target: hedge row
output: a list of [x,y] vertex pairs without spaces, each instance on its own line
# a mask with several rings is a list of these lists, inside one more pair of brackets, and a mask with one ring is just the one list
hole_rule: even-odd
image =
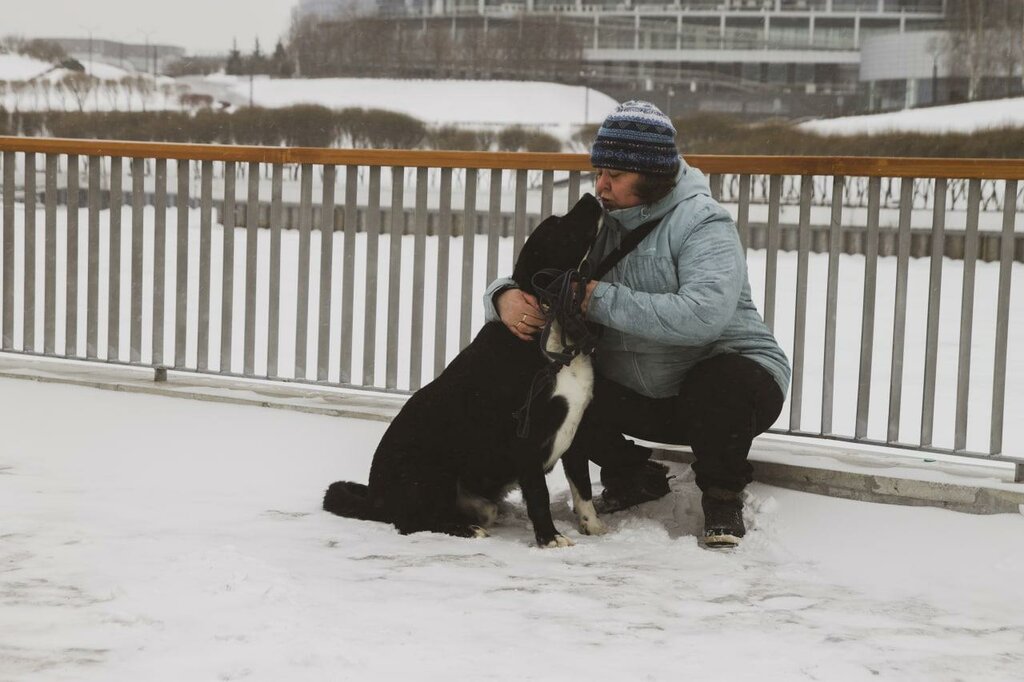
[[[231,113],[204,109],[193,112],[6,112],[0,107],[0,134],[43,135],[73,138],[207,143],[369,148],[528,151],[557,152],[563,148],[559,140],[547,134],[514,126],[498,131],[471,131],[448,127],[432,128],[413,117],[388,111],[356,109],[332,110],[318,106],[302,105],[279,109],[243,108]],[[910,133],[825,137],[800,130],[786,123],[748,124],[720,115],[700,115],[674,120],[683,153],[768,155],[901,156],[967,158],[1024,158],[1024,129],[989,130],[970,134],[930,134]],[[595,136],[597,127],[591,125],[577,134],[577,141],[586,147]]]
[[[684,154],[716,154],[794,156],[861,156],[959,158],[1024,158],[1024,128],[994,129],[968,134],[945,133],[941,134],[905,133],[841,136],[825,136],[803,131],[787,123],[750,124],[719,114],[700,114],[673,120],[680,148]],[[578,142],[588,145],[596,134],[597,126],[590,126],[575,136]]]
[[233,144],[411,149],[422,148],[465,150],[536,151],[561,151],[561,141],[546,133],[513,127],[496,132],[473,132],[450,127],[430,128],[417,118],[391,111],[350,108],[337,111],[314,105],[298,105],[279,109],[245,108],[230,112],[201,109],[194,112],[6,112],[0,107],[0,133],[31,136],[46,135],[70,138]]

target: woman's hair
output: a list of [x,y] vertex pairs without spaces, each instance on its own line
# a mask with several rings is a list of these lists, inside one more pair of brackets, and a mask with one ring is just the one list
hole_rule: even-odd
[[661,199],[670,193],[674,189],[676,182],[676,178],[675,174],[666,175],[662,174],[653,174],[641,173],[634,187],[634,192],[640,199],[643,204],[651,204]]

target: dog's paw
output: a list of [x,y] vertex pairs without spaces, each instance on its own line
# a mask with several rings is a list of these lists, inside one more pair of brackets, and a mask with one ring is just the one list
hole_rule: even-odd
[[489,532],[484,528],[480,526],[476,525],[470,525],[469,528],[473,535],[470,537],[483,538],[490,537]]
[[543,548],[557,548],[574,546],[575,543],[568,538],[560,534],[556,534],[553,539],[540,545]]
[[579,517],[579,529],[582,534],[594,536],[606,534],[610,528],[595,514],[584,514]]

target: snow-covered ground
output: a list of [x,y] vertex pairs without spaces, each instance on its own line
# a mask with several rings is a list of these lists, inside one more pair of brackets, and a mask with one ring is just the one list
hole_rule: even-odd
[[1018,681],[1024,661],[1024,516],[975,516],[933,509],[885,506],[826,498],[757,484],[750,486],[747,513],[751,531],[739,551],[718,554],[698,547],[699,499],[689,468],[675,464],[672,495],[634,511],[607,516],[612,531],[603,537],[581,537],[572,526],[567,485],[560,471],[549,476],[556,522],[578,545],[553,551],[535,548],[523,505],[512,496],[489,539],[467,540],[435,535],[399,536],[390,526],[333,517],[318,510],[322,490],[333,479],[366,480],[372,451],[385,426],[379,423],[0,379],[0,670],[2,680],[444,680],[830,680]]
[[[517,125],[567,133],[569,129],[584,124],[585,118],[590,123],[600,122],[617,106],[618,102],[603,93],[582,87],[551,83],[520,81],[407,80],[358,78],[274,79],[263,77],[253,81],[253,100],[259,106],[278,107],[301,103],[321,105],[337,109],[352,107],[387,109],[414,116],[430,125],[454,125],[470,127],[499,128]],[[232,82],[222,75],[217,82],[226,83],[236,98],[248,98],[249,80],[238,76]]]
[[[452,126],[470,129],[496,130],[516,125],[545,131],[568,142],[581,124],[599,122],[618,105],[616,101],[603,93],[583,87],[541,82],[501,81],[377,79],[363,78],[275,79],[260,75],[252,81],[252,100],[255,105],[273,108],[302,104],[317,104],[336,109],[353,107],[382,109],[411,115],[432,126]],[[211,95],[215,101],[243,107],[250,102],[250,78],[217,74],[176,79],[160,76],[155,78],[103,63],[83,62],[88,72],[104,83],[90,92],[82,108],[89,111],[182,109],[178,97],[185,91]],[[55,85],[71,72],[21,55],[0,54],[0,81],[27,82],[0,90],[0,104],[10,111],[78,110],[78,100]],[[139,76],[151,84],[143,88],[114,84],[129,75]]]
[[53,68],[50,63],[23,55],[8,53],[0,53],[0,80],[6,81],[27,80],[39,76]]
[[967,133],[996,128],[1024,128],[1024,98],[1002,99],[906,110],[880,114],[853,116],[809,121],[799,125],[805,131],[828,135],[878,134],[895,132],[930,133]]

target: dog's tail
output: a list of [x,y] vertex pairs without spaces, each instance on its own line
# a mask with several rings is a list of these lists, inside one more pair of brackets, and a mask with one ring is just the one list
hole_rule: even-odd
[[380,521],[379,515],[373,513],[373,508],[368,487],[363,484],[345,481],[339,481],[331,484],[325,493],[323,500],[323,510],[344,517],[366,520]]

